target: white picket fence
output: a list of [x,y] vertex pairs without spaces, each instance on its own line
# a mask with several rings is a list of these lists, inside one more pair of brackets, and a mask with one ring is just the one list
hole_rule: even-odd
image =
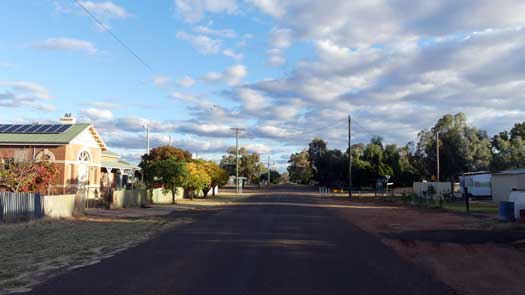
[[41,195],[37,193],[22,193],[0,192],[0,222],[12,222],[23,219],[36,219],[44,217],[44,212],[42,204],[43,200]]

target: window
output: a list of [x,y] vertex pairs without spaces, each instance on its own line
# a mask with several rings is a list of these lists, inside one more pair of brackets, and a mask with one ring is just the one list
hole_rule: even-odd
[[84,151],[79,154],[78,160],[79,164],[78,177],[78,183],[80,184],[87,185],[89,184],[90,174],[90,156],[88,152]]
[[55,157],[53,153],[47,149],[43,149],[45,150],[41,150],[36,156],[35,159],[37,162],[40,161],[54,161],[55,159]]

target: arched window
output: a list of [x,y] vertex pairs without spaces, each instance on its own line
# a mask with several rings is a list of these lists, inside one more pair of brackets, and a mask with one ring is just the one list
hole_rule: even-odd
[[88,152],[86,151],[84,151],[79,154],[79,156],[78,161],[81,162],[89,162],[90,160],[90,156]]
[[35,159],[37,162],[42,161],[51,161],[49,162],[55,161],[55,157],[53,153],[47,149],[45,149],[41,151],[36,155]]
[[79,154],[78,161],[79,165],[78,176],[78,180],[79,184],[87,185],[89,184],[90,172],[90,156],[88,152],[84,151]]

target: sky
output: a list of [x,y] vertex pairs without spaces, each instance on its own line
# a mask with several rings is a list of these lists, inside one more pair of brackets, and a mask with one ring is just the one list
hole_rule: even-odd
[[[204,159],[219,160],[227,148],[235,144],[233,127],[244,128],[239,144],[266,157],[270,156],[280,170],[284,170],[290,154],[304,149],[313,137],[323,137],[330,147],[344,149],[347,143],[347,117],[351,113],[353,142],[368,142],[372,135],[381,135],[386,142],[402,145],[417,140],[418,131],[431,128],[443,114],[465,112],[469,123],[492,134],[511,128],[515,122],[525,121],[525,2],[521,0],[457,0],[423,1],[399,0],[164,0],[148,1],[2,0],[0,7],[0,123],[55,122],[66,113],[71,113],[80,122],[92,122],[110,149],[136,164],[146,148],[144,125],[149,125],[152,146],[169,144],[186,149]],[[85,10],[102,24],[97,23]]]

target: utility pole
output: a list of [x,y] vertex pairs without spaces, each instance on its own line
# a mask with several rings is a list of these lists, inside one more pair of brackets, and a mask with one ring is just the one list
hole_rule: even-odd
[[271,171],[270,162],[270,156],[268,156],[268,187],[270,184]]
[[436,134],[436,147],[437,165],[437,182],[441,181],[440,180],[440,161],[439,144],[439,131],[437,131]]
[[[150,149],[149,131],[149,126],[145,125],[143,125],[143,127],[146,131],[147,144],[146,147],[146,154],[149,155]],[[141,180],[143,183],[144,179],[144,173],[145,172],[141,171]]]
[[348,182],[349,180],[349,188],[348,197],[351,198],[352,198],[352,163],[351,144],[351,115],[349,115],[348,118],[348,148],[349,166],[348,171],[349,177]]
[[238,147],[238,143],[239,131],[246,130],[243,128],[230,128],[236,132],[236,194],[239,194],[239,164]]
[[143,125],[143,127],[146,131],[147,144],[146,147],[146,154],[150,155],[149,154],[150,148],[150,143],[149,130],[149,126],[145,125]]

